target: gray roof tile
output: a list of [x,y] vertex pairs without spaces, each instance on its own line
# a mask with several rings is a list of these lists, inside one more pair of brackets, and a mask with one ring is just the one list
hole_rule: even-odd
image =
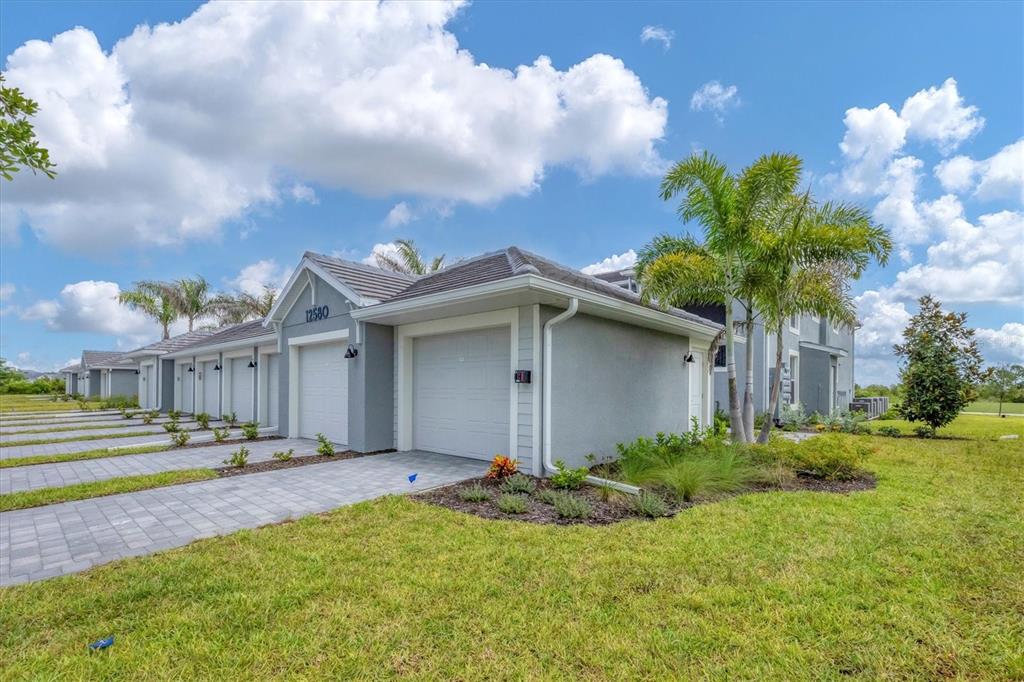
[[416,281],[416,277],[346,260],[307,251],[305,256],[320,266],[332,276],[362,296],[379,301],[388,300]]
[[177,335],[165,340],[162,340],[135,350],[131,353],[138,353],[141,351],[151,351],[155,354],[167,353],[182,349],[217,332],[215,329],[203,329]]

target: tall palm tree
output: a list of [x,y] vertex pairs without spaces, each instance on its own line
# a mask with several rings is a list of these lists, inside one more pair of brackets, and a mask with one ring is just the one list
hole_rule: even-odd
[[438,271],[444,267],[445,254],[437,256],[427,264],[421,253],[412,240],[399,239],[394,242],[397,249],[397,254],[393,256],[382,253],[375,253],[375,258],[380,268],[410,275],[423,275]]
[[752,244],[763,270],[754,301],[764,321],[766,330],[775,334],[775,371],[771,387],[767,414],[758,437],[758,442],[767,442],[780,393],[784,326],[791,316],[808,313],[848,326],[856,325],[855,308],[849,293],[849,280],[859,278],[871,260],[885,266],[892,246],[888,231],[872,222],[868,213],[855,205],[827,203],[821,206],[815,205],[809,191],[800,196],[792,196],[778,206],[772,218],[764,222],[753,235]]
[[186,278],[175,281],[171,290],[172,300],[181,317],[185,317],[188,321],[188,331],[193,332],[196,320],[216,314],[217,306],[215,299],[211,294],[208,282],[201,275],[193,278]]
[[169,339],[169,326],[180,317],[178,310],[175,306],[170,284],[158,281],[145,280],[136,282],[133,289],[121,292],[118,297],[119,302],[133,310],[139,310],[162,325],[162,339]]
[[241,292],[237,294],[221,294],[214,299],[215,314],[221,324],[235,324],[251,320],[265,318],[269,313],[278,295],[278,291],[274,287],[264,286],[263,292],[257,295],[246,292]]
[[738,175],[730,174],[726,165],[709,153],[705,152],[679,162],[671,168],[661,183],[661,196],[664,201],[683,195],[677,211],[683,222],[696,221],[703,229],[703,241],[699,242],[691,237],[658,236],[641,250],[636,268],[644,300],[679,307],[690,304],[722,304],[725,310],[725,339],[729,400],[730,424],[734,440],[749,442],[753,436],[752,394],[753,390],[752,343],[748,341],[748,361],[744,400],[750,403],[749,428],[745,423],[737,388],[734,301],[747,301],[746,321],[752,327],[754,281],[758,272],[751,244],[751,233],[781,199],[792,193],[799,179],[801,161],[794,155],[772,154],[761,157]]

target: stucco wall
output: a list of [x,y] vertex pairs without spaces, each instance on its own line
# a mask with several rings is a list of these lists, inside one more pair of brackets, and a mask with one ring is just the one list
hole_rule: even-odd
[[563,459],[572,466],[584,466],[589,452],[601,458],[615,456],[615,444],[660,432],[681,432],[687,429],[688,395],[688,367],[683,358],[689,347],[689,339],[585,315],[578,315],[553,329],[552,440],[552,459]]
[[133,370],[110,370],[111,396],[137,396],[138,392],[138,377]]
[[826,351],[812,349],[804,347],[800,354],[800,400],[808,414],[815,412],[824,415],[829,414],[830,369],[831,355]]

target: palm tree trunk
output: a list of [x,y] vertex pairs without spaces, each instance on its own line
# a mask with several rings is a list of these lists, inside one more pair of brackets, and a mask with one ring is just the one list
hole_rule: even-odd
[[733,440],[739,442],[746,442],[746,436],[743,425],[737,389],[737,377],[735,359],[735,345],[733,325],[733,309],[731,299],[727,298],[725,305],[725,326],[726,360],[728,384],[730,425]]
[[194,317],[192,316],[188,316],[188,332],[192,332],[193,330]]
[[753,360],[753,319],[752,302],[748,300],[745,304],[746,308],[745,327],[746,340],[745,349],[745,358],[746,362],[745,373],[745,384],[743,404],[743,417],[744,433],[746,442],[754,442],[754,415],[753,392],[754,373]]
[[764,443],[768,441],[781,389],[781,368],[783,352],[783,334],[781,323],[776,330],[775,370],[771,388],[768,409],[757,442]]
[[161,339],[166,340],[170,338],[169,331],[169,327],[167,323],[163,321],[162,325],[163,329],[163,335]]

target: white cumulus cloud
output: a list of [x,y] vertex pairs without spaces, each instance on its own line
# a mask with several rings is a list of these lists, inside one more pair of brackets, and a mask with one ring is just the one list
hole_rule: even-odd
[[715,114],[717,120],[722,121],[727,110],[736,107],[741,103],[737,86],[733,85],[725,85],[714,79],[704,84],[691,96],[690,107],[692,111],[709,111]]
[[267,286],[277,291],[281,289],[291,275],[292,267],[285,265],[281,265],[274,259],[264,259],[248,265],[242,268],[237,276],[230,281],[231,286],[239,291],[258,296],[262,294]]
[[582,268],[582,272],[589,274],[595,274],[620,270],[634,266],[637,260],[637,255],[634,249],[630,249],[621,254],[614,254],[600,261]]
[[110,335],[125,338],[129,344],[140,345],[143,341],[159,338],[160,326],[140,312],[131,310],[117,302],[121,287],[115,282],[87,280],[65,285],[56,299],[46,299],[38,301],[21,312],[21,319],[44,322],[48,330],[59,332],[83,332]]
[[943,161],[936,165],[933,173],[946,191],[961,193],[973,190],[973,196],[984,200],[1003,199],[1017,200],[1024,203],[1024,138],[1005,147],[988,159],[976,160],[966,156],[957,156]]
[[412,210],[406,202],[399,202],[389,211],[384,221],[388,227],[399,227],[407,224],[415,218]]
[[944,155],[954,150],[963,142],[977,133],[984,127],[985,119],[979,115],[977,107],[965,105],[964,100],[958,92],[957,81],[953,78],[947,78],[940,87],[931,87],[916,93],[905,101],[899,117],[908,123],[910,135],[934,143]]
[[12,297],[16,290],[16,286],[12,283],[5,282],[0,284],[0,301],[6,301]]
[[1024,362],[1024,324],[1013,322],[1003,324],[999,329],[976,329],[976,336],[985,359],[991,364],[1006,362],[1019,363]]
[[[410,194],[434,200],[489,203],[536,190],[549,167],[568,166],[587,177],[616,172],[651,174],[665,165],[655,147],[666,131],[667,101],[649,94],[638,76],[612,55],[595,54],[561,71],[545,55],[510,69],[478,63],[446,27],[462,6],[459,2],[377,3],[260,2],[206,4],[179,23],[141,26],[106,53],[90,30],[77,27],[48,41],[28,41],[7,57],[6,79],[40,103],[36,131],[58,165],[57,180],[21,175],[6,188],[6,214],[24,217],[43,241],[74,249],[173,243],[218,237],[226,224],[243,219],[254,206],[276,204],[285,195],[302,202],[315,198],[310,187],[339,188],[371,196]],[[19,229],[16,220],[4,220],[10,231]]]

